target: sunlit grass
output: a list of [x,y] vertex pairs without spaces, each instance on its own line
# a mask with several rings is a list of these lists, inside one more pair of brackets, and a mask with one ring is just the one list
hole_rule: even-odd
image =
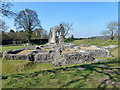
[[2,49],[2,53],[6,51],[16,50],[28,47],[29,46],[3,46]]
[[[117,62],[115,62],[119,60],[115,59],[112,59],[114,60],[109,60],[105,62],[104,61],[90,64],[73,65],[69,65],[65,67],[65,66],[63,67],[55,68],[47,70],[38,70],[40,71],[30,73],[26,72],[21,74],[15,74],[7,76],[8,77],[3,76],[3,88],[21,88],[19,87],[24,88],[116,88],[118,87],[117,83],[119,82],[117,79],[118,75],[119,77],[117,66]],[[110,84],[105,83],[101,83],[105,80],[109,80]],[[98,65],[105,65],[109,68],[104,68],[104,69]],[[78,70],[78,68],[83,68],[86,70]],[[106,74],[104,71],[111,71],[111,72]],[[115,85],[111,84],[111,83],[115,82]],[[110,73],[112,72],[117,72],[115,73]]]
[[72,42],[71,43],[78,45],[78,46],[82,44],[89,45],[89,46],[92,45],[104,46],[113,45],[117,45],[118,43],[118,41],[116,40],[106,40],[92,39],[85,39],[81,40],[75,40]]

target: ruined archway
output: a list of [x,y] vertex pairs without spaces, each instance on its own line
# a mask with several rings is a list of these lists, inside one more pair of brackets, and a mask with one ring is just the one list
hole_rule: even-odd
[[53,44],[56,43],[64,43],[64,28],[61,23],[60,26],[56,26],[50,29],[49,38],[49,43]]

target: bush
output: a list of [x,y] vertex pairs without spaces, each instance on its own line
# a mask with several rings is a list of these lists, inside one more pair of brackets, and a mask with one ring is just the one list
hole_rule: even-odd
[[73,42],[75,40],[73,39],[65,39],[64,42],[69,43]]

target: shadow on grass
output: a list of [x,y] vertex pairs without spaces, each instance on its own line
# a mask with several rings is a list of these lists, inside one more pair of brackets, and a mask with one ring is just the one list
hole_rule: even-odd
[[[74,70],[72,69],[80,71],[77,69],[80,68],[80,67],[85,69],[86,70],[90,71],[90,72],[84,75],[81,76],[84,78],[77,79],[70,81],[60,87],[63,88],[69,86],[71,84],[75,83],[79,81],[84,80],[84,83],[78,86],[78,88],[80,88],[86,85],[87,84],[86,81],[89,77],[89,76],[95,72],[99,74],[102,74],[106,76],[108,78],[103,78],[103,80],[101,79],[103,81],[100,81],[97,87],[98,88],[107,88],[108,85],[107,82],[111,82],[113,84],[109,84],[112,85],[113,88],[117,88],[119,87],[118,85],[119,81],[115,79],[117,78],[115,76],[119,76],[120,74],[118,71],[118,69],[120,68],[116,67],[119,62],[120,64],[120,60],[118,59],[116,60],[115,58],[114,60],[105,62],[98,62],[89,64],[77,65],[78,66],[63,67],[55,69],[49,70],[42,70],[37,72],[31,73],[27,73],[15,74],[6,76],[2,76],[2,79],[7,79],[9,77],[23,77],[21,76],[28,77],[34,77],[39,75],[40,74],[47,75],[49,73],[54,73],[54,74],[58,73],[62,70],[63,71],[70,71],[67,69]],[[115,67],[114,68],[109,65],[111,64],[115,64]],[[102,65],[104,66],[99,66]],[[98,70],[99,69],[101,70]],[[115,69],[117,70],[114,70]],[[113,75],[114,74],[114,77]],[[101,77],[102,79],[102,76]]]

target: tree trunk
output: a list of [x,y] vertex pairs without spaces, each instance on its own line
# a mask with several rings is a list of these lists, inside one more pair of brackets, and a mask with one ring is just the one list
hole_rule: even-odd
[[30,45],[30,36],[28,36],[28,42]]
[[111,40],[113,40],[114,39],[113,30],[112,31],[111,36]]

